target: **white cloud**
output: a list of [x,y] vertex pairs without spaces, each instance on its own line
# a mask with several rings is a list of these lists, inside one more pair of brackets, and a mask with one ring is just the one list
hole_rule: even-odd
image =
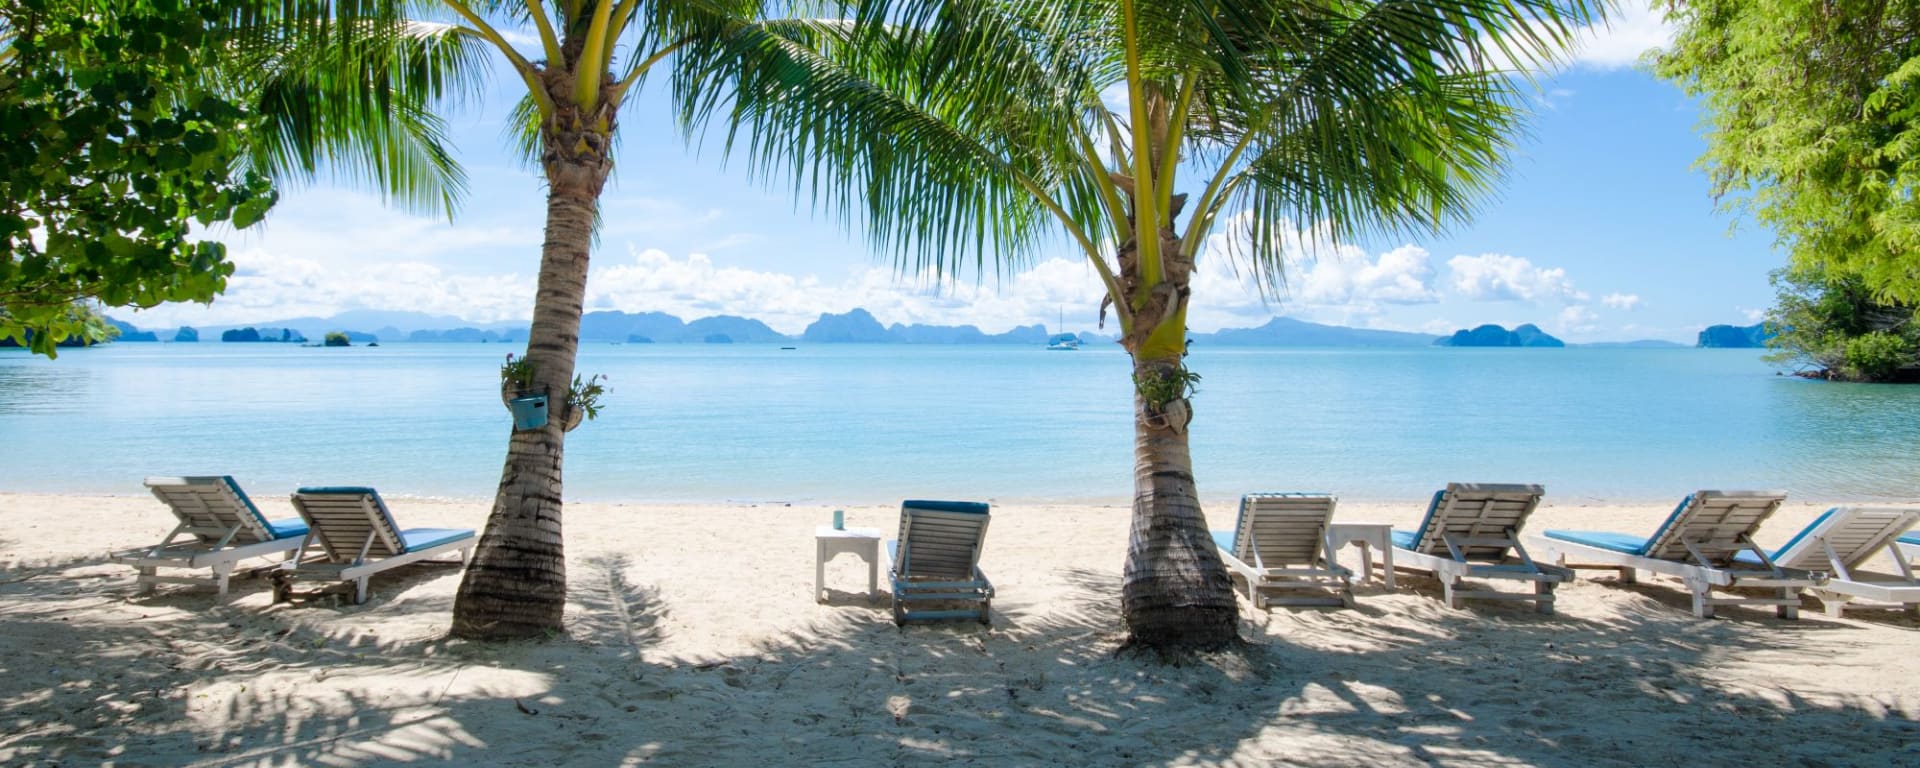
[[1763,309],[1740,307],[1735,308],[1746,318],[1749,323],[1758,323],[1764,320],[1767,314],[1767,310]]
[[1635,294],[1624,294],[1615,292],[1608,294],[1600,299],[1605,306],[1615,309],[1630,311],[1637,309],[1642,302],[1642,298]]
[[254,248],[229,252],[236,269],[225,292],[210,305],[169,304],[135,313],[131,321],[143,327],[158,328],[186,325],[226,325],[314,316],[327,316],[354,309],[406,310],[456,316],[481,324],[527,316],[535,291],[532,279],[514,274],[470,275],[449,274],[439,266],[421,261],[393,261],[371,268]]
[[1620,6],[1613,10],[1607,22],[1583,28],[1576,36],[1577,44],[1573,65],[1603,70],[1619,69],[1634,66],[1646,52],[1669,45],[1673,39],[1676,27],[1664,19],[1664,13],[1652,7],[1648,0],[1623,0]]
[[1243,212],[1230,218],[1206,241],[1197,259],[1189,324],[1197,330],[1262,324],[1278,311],[1324,322],[1379,326],[1386,305],[1430,304],[1440,300],[1433,283],[1436,272],[1427,250],[1408,244],[1373,257],[1360,247],[1335,243],[1323,226],[1304,230],[1281,226],[1278,235],[1285,273],[1279,294],[1265,298],[1249,270],[1241,269],[1248,246],[1250,215]]
[[1598,316],[1586,306],[1577,304],[1564,307],[1558,317],[1560,328],[1565,331],[1575,333],[1586,333],[1597,329]]
[[1473,301],[1518,301],[1535,302],[1554,299],[1585,301],[1589,297],[1574,287],[1563,268],[1537,268],[1529,259],[1503,254],[1484,254],[1479,256],[1456,255],[1447,262],[1452,273],[1451,288],[1456,293]]

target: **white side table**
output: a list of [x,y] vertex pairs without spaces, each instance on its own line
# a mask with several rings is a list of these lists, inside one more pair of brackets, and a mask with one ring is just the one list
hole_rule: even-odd
[[1359,547],[1362,551],[1362,580],[1372,579],[1372,565],[1371,548],[1377,548],[1381,552],[1384,585],[1389,589],[1395,588],[1395,582],[1390,525],[1364,522],[1347,522],[1343,523],[1330,523],[1327,528],[1327,542],[1330,558],[1336,550],[1349,544]]
[[815,594],[817,602],[825,602],[823,590],[825,564],[840,553],[853,554],[867,562],[869,570],[868,600],[873,600],[877,595],[878,553],[881,530],[871,528],[854,528],[836,529],[830,526],[816,527],[816,567]]

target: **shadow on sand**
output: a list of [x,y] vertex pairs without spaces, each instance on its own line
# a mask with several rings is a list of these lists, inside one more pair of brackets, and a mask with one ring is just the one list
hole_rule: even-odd
[[[1745,655],[1845,647],[1849,626],[1821,621],[1777,622],[1756,613],[1703,623],[1656,604],[1597,620],[1495,607],[1453,612],[1428,599],[1381,608],[1365,595],[1355,611],[1253,612],[1245,634],[1266,639],[1246,650],[1172,666],[1118,655],[1117,578],[1110,572],[1058,570],[1072,598],[1039,611],[1017,605],[995,613],[992,630],[965,622],[897,629],[884,604],[849,598],[816,625],[776,635],[750,653],[663,659],[655,651],[675,627],[669,602],[632,578],[643,565],[615,556],[576,563],[569,637],[542,643],[481,645],[441,639],[451,591],[412,588],[457,575],[425,569],[383,583],[367,605],[219,606],[203,593],[171,592],[130,600],[131,574],[90,561],[1,586],[0,764],[349,765],[453,760],[463,764],[590,765],[920,764],[938,759],[962,765],[1890,765],[1920,760],[1911,703],[1859,698],[1815,703],[1755,679],[1729,686],[1724,667]],[[1767,730],[1791,719],[1796,728],[1831,735],[1825,742],[1778,743]]]

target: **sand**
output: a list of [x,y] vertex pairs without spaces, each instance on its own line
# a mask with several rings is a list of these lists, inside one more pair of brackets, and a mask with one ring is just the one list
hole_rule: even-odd
[[[999,588],[991,630],[969,623],[895,629],[884,601],[866,602],[864,564],[844,556],[828,567],[829,602],[812,600],[813,528],[831,518],[828,507],[568,505],[570,596],[566,635],[540,643],[482,644],[445,639],[457,570],[415,565],[378,578],[365,606],[330,593],[276,606],[263,579],[237,579],[237,600],[218,605],[208,591],[172,586],[138,597],[131,568],[107,561],[108,551],[156,542],[172,519],[149,497],[0,495],[0,765],[354,765],[429,762],[512,765],[1148,765],[1689,765],[1891,766],[1920,765],[1920,625],[1911,614],[1867,610],[1832,620],[1811,609],[1793,623],[1759,610],[1725,609],[1717,620],[1694,620],[1678,583],[1653,577],[1628,588],[1600,575],[1561,588],[1558,616],[1541,616],[1507,602],[1444,608],[1434,581],[1403,575],[1398,591],[1363,584],[1357,609],[1241,609],[1250,649],[1175,667],[1122,654],[1117,598],[1127,510],[997,503],[983,566]],[[1650,530],[1667,510],[1657,505],[1544,507],[1529,526]],[[486,504],[397,499],[394,512],[407,525],[477,526]],[[1412,524],[1421,504],[1343,504],[1337,519]],[[1766,525],[1762,544],[1779,544],[1823,507],[1795,503]],[[894,508],[848,508],[848,525],[892,528]],[[1232,515],[1231,500],[1210,504],[1218,526]],[[282,500],[267,500],[269,516],[292,513]]]

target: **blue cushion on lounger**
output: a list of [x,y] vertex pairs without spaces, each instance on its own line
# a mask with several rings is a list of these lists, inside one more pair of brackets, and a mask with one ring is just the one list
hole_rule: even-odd
[[1633,555],[1642,555],[1651,539],[1621,533],[1601,531],[1548,530],[1544,532],[1544,537],[1582,544]]
[[976,502],[917,500],[907,500],[902,503],[903,508],[911,508],[923,510],[945,512],[980,514],[987,514],[990,508],[988,504]]
[[1901,543],[1920,546],[1920,533],[1909,533],[1898,538],[1898,541]]
[[1222,550],[1228,552],[1233,552],[1236,533],[1235,531],[1226,531],[1212,530],[1210,533],[1217,546]]
[[304,536],[309,532],[309,527],[303,519],[296,518],[274,521],[267,521],[265,525],[275,540]]
[[1427,529],[1437,511],[1439,504],[1445,496],[1447,490],[1443,488],[1433,494],[1428,508],[1420,523],[1411,531],[1392,530],[1389,535],[1393,546],[1403,549],[1413,550],[1418,543],[1421,533]]
[[341,486],[343,487],[299,487],[296,492],[303,494],[330,494],[379,496],[376,490],[368,487]]
[[475,533],[469,529],[416,528],[403,531],[400,534],[405,552],[419,551],[446,543],[472,537]]

